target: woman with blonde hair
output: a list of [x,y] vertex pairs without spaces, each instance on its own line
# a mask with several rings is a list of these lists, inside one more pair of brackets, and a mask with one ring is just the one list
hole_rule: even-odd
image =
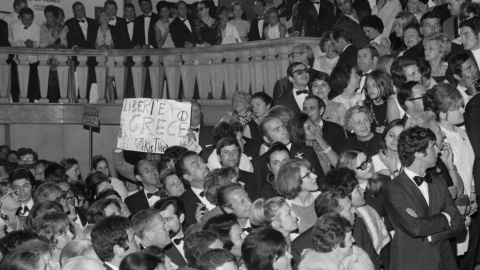
[[274,186],[278,193],[286,198],[286,202],[290,205],[295,214],[300,218],[299,227],[299,233],[302,233],[314,225],[316,220],[316,216],[314,207],[315,199],[320,193],[318,190],[317,177],[314,173],[308,160],[302,159],[301,159],[288,162],[281,167],[276,180]]
[[298,228],[299,219],[285,199],[281,197],[274,197],[267,200],[262,199],[258,199],[252,204],[250,219],[251,224],[258,226],[269,226],[281,232],[284,237],[290,242],[294,240],[299,235],[294,233]]
[[78,256],[82,256],[86,259],[90,259],[95,260],[99,262],[100,260],[94,250],[91,241],[85,239],[80,240],[73,240],[66,245],[63,249],[60,255],[60,265],[63,267],[69,260]]
[[446,34],[440,33],[434,33],[424,38],[423,43],[425,51],[425,59],[429,62],[431,69],[431,76],[439,83],[445,81],[445,74],[448,68],[448,63],[446,60],[447,56],[450,54],[452,45]]

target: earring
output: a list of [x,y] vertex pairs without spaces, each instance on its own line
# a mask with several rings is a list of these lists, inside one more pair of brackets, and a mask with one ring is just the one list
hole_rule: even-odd
[[355,132],[353,130],[349,131],[353,134]]

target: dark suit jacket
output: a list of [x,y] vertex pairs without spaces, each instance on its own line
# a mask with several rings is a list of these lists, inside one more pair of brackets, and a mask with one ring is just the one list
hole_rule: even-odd
[[125,199],[125,203],[130,211],[132,216],[139,211],[145,209],[149,209],[150,207],[144,191],[143,190],[139,190],[139,191],[129,196]]
[[195,216],[197,206],[202,203],[200,200],[190,187],[186,189],[186,190],[179,198],[181,199],[184,204],[185,208],[185,220],[183,224],[183,229],[186,230],[189,226],[197,223]]
[[111,31],[112,37],[114,44],[114,48],[117,49],[130,49],[134,47],[131,45],[131,41],[128,34],[128,30],[126,22],[126,19],[118,17],[116,17],[116,24],[115,26],[111,25],[109,25],[109,27]]
[[[250,23],[250,29],[248,35],[248,41],[252,41],[263,40],[264,38],[262,32],[262,39],[260,36],[260,32],[258,26],[258,18],[254,18]],[[264,27],[267,26],[267,25],[264,20]]]
[[173,244],[171,244],[165,248],[165,255],[167,255],[172,261],[175,264],[180,268],[188,266],[187,265],[187,263],[185,259],[179,251],[177,247],[172,243]]
[[448,3],[446,3],[434,7],[432,12],[436,13],[436,14],[440,15],[441,19],[442,23],[443,22],[452,16],[451,15],[449,8],[448,10]]
[[298,7],[298,16],[293,27],[294,31],[298,31],[300,33],[304,32],[304,36],[309,37],[321,37],[323,33],[332,29],[336,21],[335,10],[334,5],[330,1],[326,0],[321,0],[318,14],[314,5],[310,0],[307,0],[300,3]]
[[361,21],[365,16],[370,15],[371,15],[371,8],[369,2],[366,0],[356,0],[352,3],[352,7],[355,11],[357,15],[359,21]]
[[[370,42],[369,38],[365,35],[362,29],[358,23],[346,16],[342,14],[341,14],[339,18],[333,28],[336,29],[343,29],[347,31],[348,31],[351,36],[353,44],[358,48],[360,48],[370,43]],[[355,61],[356,63],[356,58],[357,56],[355,54]],[[358,13],[357,16],[359,15]],[[360,16],[359,19],[360,21]],[[338,66],[338,61],[337,64]]]
[[0,21],[0,47],[10,47],[10,44],[8,40],[9,35],[8,30],[8,25],[5,21],[1,20]]
[[480,94],[474,95],[467,104],[464,115],[464,121],[467,133],[468,136],[475,154],[475,159],[474,163],[473,172],[475,183],[476,190],[477,194],[480,194],[480,122],[478,118],[480,114]]
[[[292,158],[296,158],[301,157],[309,161],[314,172],[318,176],[317,180],[319,187],[323,181],[324,173],[317,156],[315,152],[312,147],[308,146],[304,146],[297,144],[292,144],[290,150],[290,154]],[[268,158],[267,153],[265,153],[254,160],[254,174],[256,181],[256,196],[259,197],[261,187],[268,184],[267,177],[270,172],[267,165],[268,163]]]
[[[449,242],[450,238],[464,239],[466,231],[463,219],[453,201],[445,182],[436,176],[432,176],[432,184],[428,183],[429,203],[428,205],[417,185],[404,173],[402,173],[393,180],[383,185],[383,191],[386,211],[396,231],[391,244],[390,270],[409,269],[413,270],[438,269],[457,269],[456,259]],[[405,212],[408,207],[417,212],[418,218],[413,218]],[[449,226],[448,220],[441,212],[447,213],[451,218],[451,226]],[[426,238],[431,235],[432,243]]]
[[[288,76],[286,76],[276,81],[273,92],[273,101],[276,106],[275,101],[279,98],[285,93],[290,90],[293,89],[293,83],[289,81]],[[310,78],[312,78],[316,75],[318,75],[323,72],[321,72],[312,68],[310,68],[310,73],[309,71]]]
[[253,163],[253,160],[257,158],[259,156],[260,148],[262,144],[261,142],[256,141],[249,138],[243,137],[243,138],[245,142],[243,152],[246,156],[250,158],[252,163]]
[[75,207],[76,212],[80,221],[83,227],[87,225],[87,218],[86,209],[81,207]]
[[312,234],[313,226],[298,236],[291,244],[292,260],[292,265],[294,270],[296,270],[301,260],[301,255],[304,249],[313,249]]
[[353,67],[356,67],[357,65],[357,55],[358,51],[356,46],[354,45],[356,44],[350,44],[339,56],[339,60],[338,58],[337,66],[344,66],[348,64],[349,64]]
[[244,183],[244,188],[249,196],[252,202],[258,198],[258,193],[256,190],[256,180],[253,173],[247,172],[248,171],[239,170],[239,174],[238,181]]
[[211,126],[207,126],[202,124],[200,128],[199,135],[199,140],[198,144],[202,147],[203,150],[207,145],[212,145],[213,143],[211,138],[212,136],[213,127]]
[[444,21],[443,26],[443,33],[445,33],[447,35],[450,40],[452,40],[458,37],[458,18],[457,16],[453,16]]
[[73,48],[71,47],[77,46],[83,49],[95,49],[95,45],[97,37],[98,26],[97,22],[93,19],[89,18],[85,18],[88,24],[87,37],[86,40],[84,36],[81,28],[77,19],[75,17],[66,21],[65,24],[69,30],[67,34],[67,38],[68,48]]
[[425,58],[424,51],[423,42],[420,42],[420,43],[413,47],[405,51],[403,55],[406,56],[410,56],[416,58]]
[[150,45],[154,48],[158,48],[155,39],[155,33],[154,26],[159,19],[159,16],[155,13],[152,12],[150,22],[148,34],[148,41],[145,40],[145,23],[144,21],[145,15],[143,14],[135,18],[134,23],[133,39],[132,44],[134,46],[139,45],[141,46],[146,45]]
[[[284,94],[275,101],[275,105],[280,105],[284,106],[289,109],[295,114],[299,114],[302,112],[302,108],[299,107],[295,99],[295,97],[293,91],[293,86],[292,84],[292,88],[288,89],[287,90]],[[311,92],[309,92],[310,96]]]
[[190,31],[183,21],[181,19],[177,17],[171,23],[169,27],[171,37],[174,43],[175,47],[180,48],[185,48],[185,43],[188,42],[195,44],[195,40],[194,21],[190,19],[186,19],[189,21],[192,31]]
[[323,126],[322,130],[323,134],[323,137],[327,143],[331,146],[335,153],[339,154],[340,152],[341,146],[346,137],[343,127],[335,123],[323,120]]

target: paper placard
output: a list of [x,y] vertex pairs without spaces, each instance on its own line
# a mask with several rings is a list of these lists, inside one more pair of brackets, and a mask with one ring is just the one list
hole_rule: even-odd
[[179,102],[172,100],[140,98],[134,98],[132,99],[124,99],[121,115],[121,135],[118,139],[117,143],[117,147],[125,150],[162,154],[168,147],[178,145],[199,153],[202,149],[196,142],[188,139],[187,134],[189,133],[191,112],[191,102]]

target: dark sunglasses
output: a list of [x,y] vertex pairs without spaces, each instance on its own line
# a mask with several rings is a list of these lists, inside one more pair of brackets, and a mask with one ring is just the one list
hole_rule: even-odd
[[370,165],[371,163],[371,158],[368,158],[368,159],[361,163],[360,166],[356,167],[357,170],[363,170],[367,169],[369,163]]
[[308,73],[310,72],[310,68],[304,68],[306,69],[301,69],[294,71],[293,70],[293,74],[302,75],[304,73]]

